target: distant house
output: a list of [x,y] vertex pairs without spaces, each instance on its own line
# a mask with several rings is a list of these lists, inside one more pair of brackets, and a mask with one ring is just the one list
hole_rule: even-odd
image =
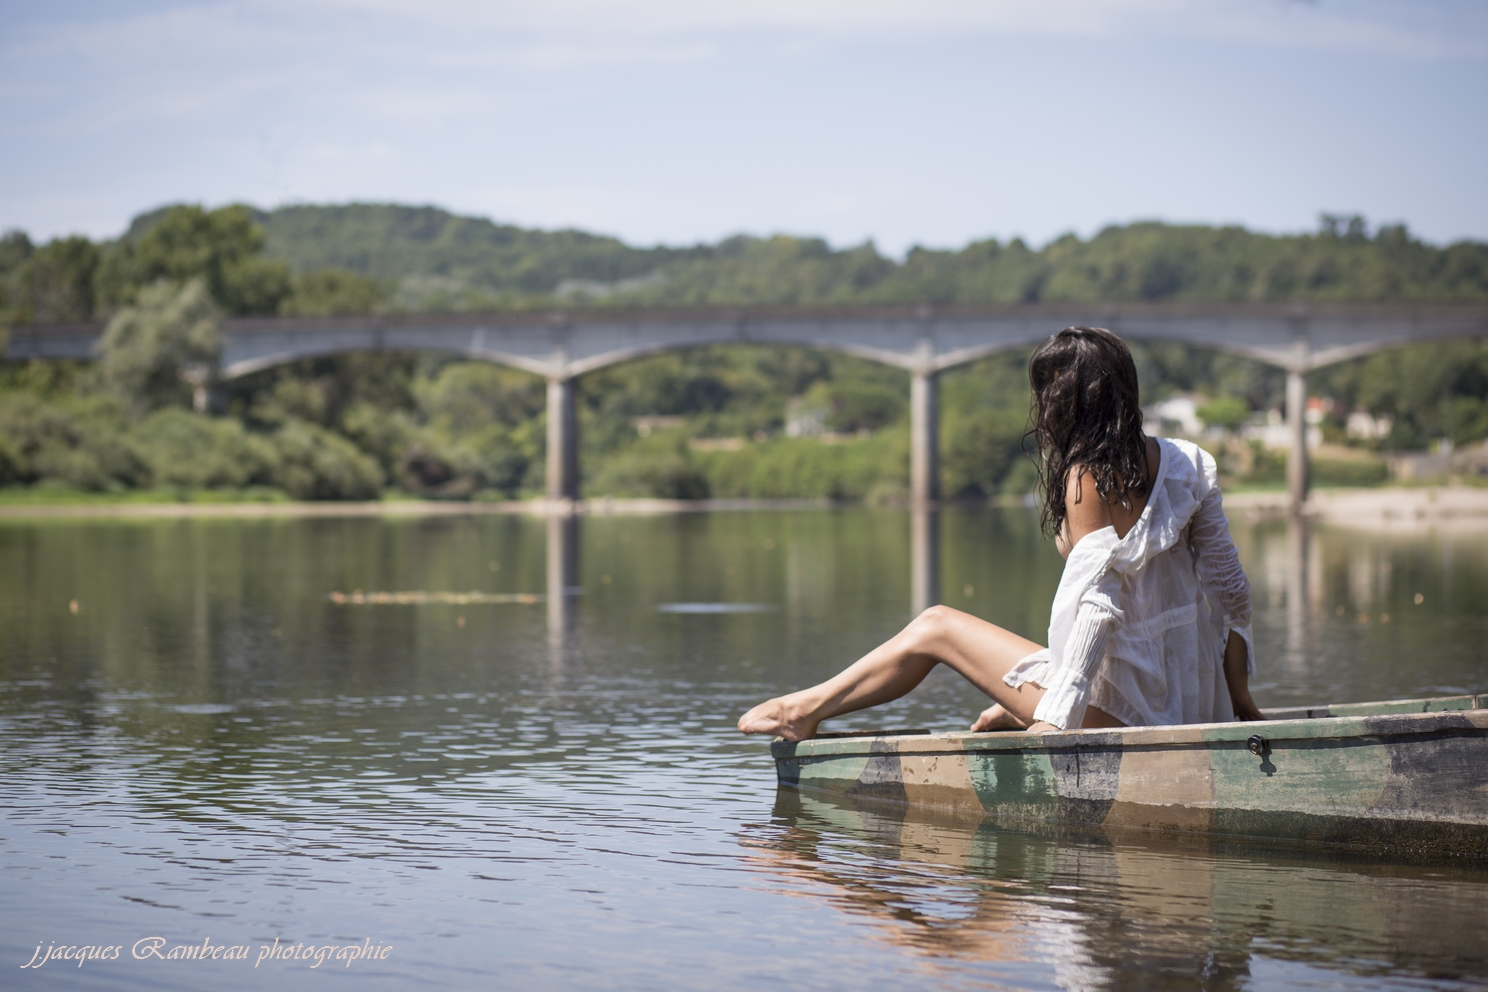
[[1164,436],[1175,435],[1190,437],[1199,437],[1206,427],[1196,411],[1208,402],[1207,397],[1198,394],[1180,393],[1158,402],[1142,408],[1146,430],[1150,433]]
[[1393,426],[1393,418],[1388,415],[1375,416],[1368,411],[1361,408],[1352,411],[1347,418],[1345,426],[1348,437],[1364,440],[1379,440],[1389,436]]
[[785,432],[786,436],[791,438],[820,436],[826,433],[826,423],[829,412],[825,407],[805,404],[800,397],[788,400],[786,413]]
[[[1291,430],[1281,410],[1273,408],[1252,422],[1243,426],[1240,430],[1241,437],[1247,440],[1259,441],[1267,449],[1284,450],[1291,448]],[[1310,408],[1307,415],[1306,442],[1308,449],[1316,449],[1322,442],[1322,433],[1319,425],[1322,419],[1322,410],[1319,406],[1316,418]]]

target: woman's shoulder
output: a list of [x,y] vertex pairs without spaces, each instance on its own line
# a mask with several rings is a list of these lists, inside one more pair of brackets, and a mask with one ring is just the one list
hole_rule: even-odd
[[1217,462],[1210,453],[1192,441],[1179,438],[1159,438],[1159,443],[1163,449],[1163,459],[1169,463],[1163,473],[1165,484],[1170,487],[1179,487],[1191,490],[1197,498],[1201,498],[1218,485]]

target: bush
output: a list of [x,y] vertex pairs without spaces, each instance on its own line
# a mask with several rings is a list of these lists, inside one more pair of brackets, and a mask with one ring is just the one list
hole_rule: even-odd
[[271,436],[279,461],[277,481],[294,498],[304,500],[356,500],[375,499],[380,495],[383,478],[377,463],[348,440],[327,430],[302,421],[290,420]]
[[677,432],[647,439],[605,462],[595,477],[591,489],[601,495],[676,499],[706,499],[713,493],[709,482],[687,447],[685,435]]
[[7,484],[52,481],[83,490],[97,491],[127,486],[149,485],[150,469],[123,431],[124,416],[118,404],[103,398],[52,403],[28,392],[0,396],[0,437],[5,438],[0,480]]
[[1208,426],[1213,427],[1217,426],[1230,430],[1235,430],[1248,420],[1251,414],[1250,406],[1245,400],[1234,397],[1221,397],[1201,407],[1196,411],[1199,418]]
[[902,418],[905,414],[907,405],[903,390],[883,383],[850,378],[837,380],[825,380],[815,383],[802,399],[803,406],[821,408],[826,411],[825,425],[828,430],[840,433],[878,430]]
[[736,452],[717,451],[695,456],[715,498],[765,498],[896,499],[908,491],[908,433],[904,430],[893,430],[839,444],[827,444],[811,439],[779,439],[746,447]]
[[1310,461],[1311,484],[1338,486],[1373,486],[1385,482],[1389,476],[1388,465],[1378,458],[1335,458],[1317,457]]
[[982,408],[961,416],[946,418],[942,465],[942,490],[947,497],[991,496],[1001,492],[1017,462],[1027,461],[1022,449],[1027,413],[1017,409],[990,409]]
[[151,468],[155,485],[182,489],[227,488],[272,484],[278,475],[279,457],[274,445],[264,437],[248,433],[237,420],[215,419],[178,409],[167,409],[153,414],[138,425],[131,434]]

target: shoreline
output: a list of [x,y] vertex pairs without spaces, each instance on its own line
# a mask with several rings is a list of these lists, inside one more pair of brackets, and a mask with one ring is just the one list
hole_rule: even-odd
[[[1319,489],[1311,493],[1303,509],[1304,518],[1329,525],[1374,530],[1416,530],[1443,523],[1488,525],[1488,488],[1457,486],[1403,487]],[[1289,496],[1285,491],[1238,492],[1224,497],[1225,509],[1233,516],[1238,514],[1252,520],[1285,518],[1289,512]]]
[[858,504],[821,499],[742,499],[690,500],[601,498],[575,501],[523,500],[483,502],[459,502],[426,500],[229,502],[0,504],[0,520],[117,518],[154,519],[191,518],[331,518],[510,515],[648,515],[748,510],[787,510],[839,508]]
[[[267,518],[339,518],[504,515],[646,515],[740,511],[775,511],[843,508],[863,504],[819,499],[736,499],[692,500],[599,498],[579,501],[517,500],[485,503],[414,500],[351,502],[229,502],[0,504],[0,520],[80,519]],[[1303,511],[1306,518],[1328,524],[1372,528],[1414,528],[1450,520],[1488,522],[1488,488],[1447,486],[1314,490]],[[1252,491],[1225,495],[1226,510],[1250,520],[1285,518],[1290,504],[1286,491]],[[944,501],[937,508],[1016,504],[1001,503]]]

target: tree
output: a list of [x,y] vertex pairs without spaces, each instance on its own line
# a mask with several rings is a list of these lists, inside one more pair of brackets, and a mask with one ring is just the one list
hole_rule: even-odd
[[229,314],[274,314],[293,289],[288,264],[262,257],[264,235],[246,206],[231,206],[209,211],[195,205],[171,207],[147,219],[137,220],[130,233],[105,254],[98,276],[98,296],[106,308],[131,304],[143,289],[163,279],[180,284],[198,278],[203,280],[212,299]]
[[324,268],[301,274],[294,281],[293,293],[281,302],[279,309],[283,315],[308,316],[360,315],[375,312],[381,308],[385,294],[383,285],[374,279],[349,270],[337,268]]
[[143,411],[181,404],[191,396],[189,381],[201,389],[217,366],[222,345],[218,311],[203,280],[195,279],[180,287],[163,280],[142,290],[135,305],[122,308],[110,321],[98,345],[102,378],[126,400]]
[[32,253],[20,270],[16,279],[19,316],[23,322],[81,322],[90,319],[94,309],[94,280],[100,257],[97,247],[84,236],[56,239]]
[[25,232],[18,230],[8,230],[0,239],[0,324],[22,319],[20,313],[21,305],[20,276],[25,264],[34,252],[34,246]]
[[1243,400],[1235,397],[1220,397],[1197,409],[1197,415],[1208,426],[1217,426],[1229,430],[1235,430],[1247,421],[1251,414],[1250,405]]

